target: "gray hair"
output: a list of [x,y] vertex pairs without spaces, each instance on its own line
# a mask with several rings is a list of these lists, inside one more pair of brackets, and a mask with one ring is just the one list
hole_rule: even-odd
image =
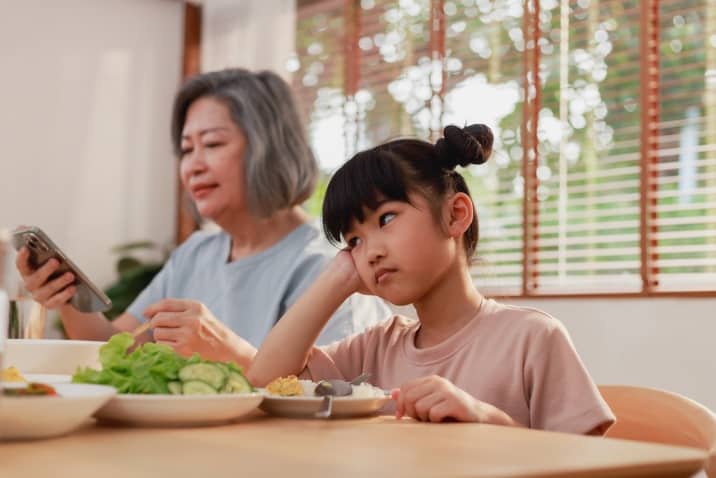
[[250,212],[259,217],[267,217],[279,210],[300,204],[310,196],[316,185],[318,174],[317,162],[307,142],[302,124],[289,86],[281,77],[270,71],[252,72],[245,69],[229,69],[196,75],[191,78],[181,87],[174,100],[171,129],[173,146],[176,156],[181,157],[181,139],[187,112],[193,102],[203,97],[217,98],[229,108],[232,119],[243,132],[248,142],[244,162],[247,200]]

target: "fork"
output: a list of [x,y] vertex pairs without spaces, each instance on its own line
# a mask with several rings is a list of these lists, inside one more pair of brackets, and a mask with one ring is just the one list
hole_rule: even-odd
[[[330,385],[327,392],[324,396],[320,410],[313,415],[317,418],[327,418],[331,417],[333,397],[336,392],[334,385]],[[358,376],[349,382],[347,382],[348,385],[359,385],[370,378],[371,373],[363,373]],[[346,395],[344,394],[339,392],[339,395]],[[343,381],[338,382],[347,383]],[[350,387],[349,389],[349,395],[350,393]]]
[[364,372],[349,382],[352,385],[359,385],[365,382],[371,377],[371,373],[367,372]]
[[330,418],[332,412],[332,408],[333,396],[331,395],[326,395],[323,400],[321,404],[321,409],[313,415],[318,418]]
[[138,336],[150,329],[151,325],[151,321],[146,321],[131,332],[132,336],[136,338]]

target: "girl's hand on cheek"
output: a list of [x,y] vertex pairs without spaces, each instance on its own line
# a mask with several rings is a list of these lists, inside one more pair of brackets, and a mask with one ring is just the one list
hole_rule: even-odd
[[466,422],[497,423],[490,412],[491,405],[479,401],[446,379],[436,375],[432,375],[407,382],[392,392],[392,396],[396,403],[396,418],[408,416],[421,421],[440,422],[449,419]]
[[349,250],[343,248],[336,256],[331,263],[331,268],[336,280],[339,281],[349,287],[352,292],[358,292],[364,294],[372,294],[365,285],[359,275],[357,268]]

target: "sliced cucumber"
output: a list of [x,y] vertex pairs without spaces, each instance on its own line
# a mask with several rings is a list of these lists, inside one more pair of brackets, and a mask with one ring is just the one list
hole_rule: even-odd
[[182,383],[177,381],[172,381],[167,384],[170,393],[174,395],[178,395],[182,394]]
[[217,362],[213,364],[217,366],[224,372],[224,374],[228,377],[230,370],[228,365],[224,363],[220,362]]
[[215,364],[203,363],[197,363],[185,366],[179,371],[179,377],[182,382],[186,383],[192,381],[201,381],[212,387],[215,391],[223,388],[227,380],[227,376],[221,368]]
[[182,387],[182,391],[184,395],[213,395],[218,393],[217,390],[212,387],[205,382],[197,380],[192,380],[183,383]]
[[248,381],[244,376],[239,373],[233,371],[229,373],[229,377],[227,382],[227,386],[231,388],[230,392],[237,393],[249,393],[253,391],[253,389]]

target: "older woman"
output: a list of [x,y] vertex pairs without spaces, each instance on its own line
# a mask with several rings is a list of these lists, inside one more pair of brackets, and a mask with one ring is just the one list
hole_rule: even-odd
[[[205,358],[236,361],[246,366],[255,350],[284,312],[316,277],[332,253],[326,250],[320,234],[300,205],[313,191],[319,171],[307,142],[288,85],[274,73],[234,69],[198,75],[184,85],[175,98],[172,122],[172,140],[179,162],[181,180],[201,216],[215,222],[222,230],[217,233],[197,232],[175,250],[162,270],[122,316],[110,322],[101,314],[81,314],[68,303],[75,291],[71,272],[52,280],[47,280],[59,265],[53,259],[33,271],[29,265],[27,250],[20,250],[16,263],[26,285],[35,300],[59,311],[68,336],[75,338],[105,339],[117,331],[131,331],[149,319],[153,329],[138,338],[168,344],[184,356],[198,351]],[[388,316],[387,308],[373,298],[356,295],[343,304],[319,337],[319,341],[326,343],[359,331]]]

